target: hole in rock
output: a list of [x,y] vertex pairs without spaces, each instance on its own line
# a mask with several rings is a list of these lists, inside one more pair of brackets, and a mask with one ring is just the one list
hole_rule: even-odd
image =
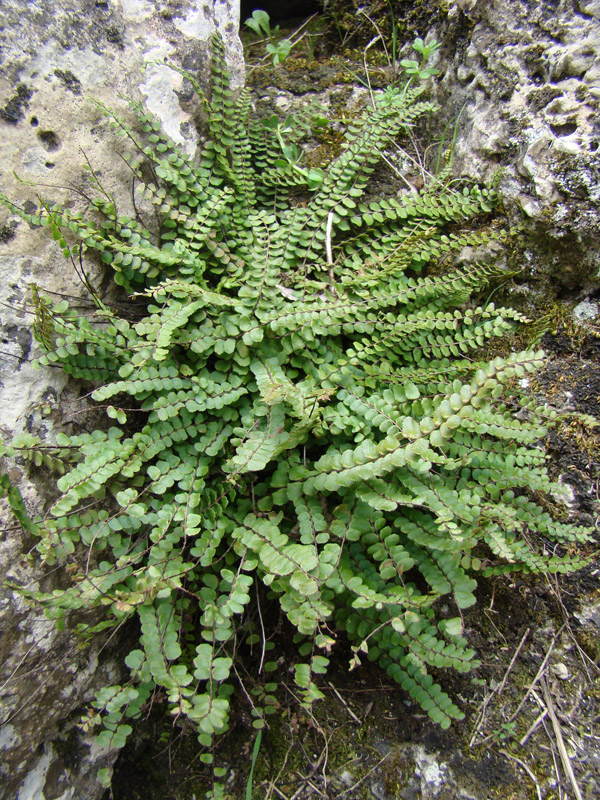
[[55,163],[49,161],[45,162],[45,168],[51,169],[55,167]]
[[544,77],[539,71],[536,71],[532,76],[532,80],[534,84],[539,85],[543,84],[545,82]]
[[39,124],[37,117],[33,116],[30,121],[30,125],[33,127],[37,127]]
[[0,245],[8,242],[15,237],[16,223],[7,223],[0,227]]
[[38,133],[38,137],[42,143],[45,149],[50,152],[58,150],[60,147],[60,141],[58,136],[52,131],[41,131]]
[[589,147],[590,151],[595,152],[597,151],[599,146],[599,142],[596,140],[592,140],[589,145]]
[[269,15],[271,22],[280,24],[284,23],[288,20],[293,21],[311,16],[313,14],[322,11],[322,3],[317,0],[287,0],[283,2],[279,0],[241,0],[240,13],[240,17],[242,28],[245,20],[251,17],[253,11],[259,9],[266,11]]
[[577,124],[568,122],[560,125],[549,125],[554,134],[558,137],[564,137],[569,136],[574,133],[577,129]]

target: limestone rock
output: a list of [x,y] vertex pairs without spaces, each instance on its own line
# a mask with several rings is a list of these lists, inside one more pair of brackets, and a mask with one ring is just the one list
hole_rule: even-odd
[[436,91],[447,123],[461,112],[455,154],[456,174],[468,174],[478,179],[489,179],[501,168],[500,187],[508,213],[516,220],[525,219],[534,238],[547,244],[548,253],[539,262],[543,278],[566,286],[576,284],[585,292],[585,282],[596,276],[600,265],[600,246],[597,232],[600,226],[600,175],[598,106],[600,99],[600,1],[572,3],[567,0],[541,0],[535,3],[518,0],[458,0],[450,4],[446,22],[430,33],[444,44],[438,66],[443,76]]
[[[91,96],[111,107],[127,108],[118,95],[145,101],[147,108],[160,118],[165,130],[191,154],[197,146],[194,95],[186,80],[160,63],[166,60],[196,73],[201,81],[207,76],[211,35],[216,29],[222,33],[234,78],[240,85],[243,73],[238,4],[231,0],[68,0],[4,0],[0,6],[0,191],[33,211],[39,195],[45,202],[66,201],[77,208],[90,185],[82,168],[85,157],[124,213],[130,208],[127,169],[117,154],[119,146],[98,108],[88,100]],[[94,800],[104,791],[95,778],[98,767],[111,766],[115,754],[98,750],[75,726],[84,704],[92,698],[95,685],[116,680],[121,665],[102,651],[102,641],[82,649],[71,631],[60,632],[36,608],[9,587],[14,584],[32,589],[53,589],[61,573],[47,575],[27,554],[35,544],[23,535],[3,504],[0,509],[3,526],[0,548],[0,676],[0,797],[4,800]],[[30,431],[51,438],[65,411],[74,410],[74,425],[81,421],[79,391],[56,370],[33,371],[30,361],[38,351],[32,336],[31,282],[50,293],[81,297],[86,295],[76,272],[43,229],[30,230],[24,222],[0,209],[0,290],[2,343],[0,347],[0,435],[10,438],[15,432]],[[30,510],[40,510],[48,498],[53,479],[39,470],[27,480],[23,463],[7,465]]]

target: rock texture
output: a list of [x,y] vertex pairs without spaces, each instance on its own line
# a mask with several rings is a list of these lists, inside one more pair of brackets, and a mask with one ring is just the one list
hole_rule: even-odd
[[449,4],[447,17],[434,33],[444,45],[439,62],[443,75],[437,91],[446,119],[456,118],[462,109],[455,158],[457,172],[487,179],[502,167],[500,186],[507,210],[514,220],[524,220],[529,234],[519,252],[530,281],[554,282],[557,291],[565,287],[579,288],[584,297],[600,268],[600,127],[598,108],[600,101],[600,0],[458,0]]
[[[191,153],[197,145],[193,93],[181,76],[158,63],[168,60],[198,74],[201,80],[207,73],[210,36],[217,28],[224,37],[233,72],[239,84],[243,76],[237,1],[230,0],[4,0],[0,6],[0,189],[21,205],[41,196],[46,201],[62,201],[86,190],[84,155],[123,210],[129,207],[126,169],[115,156],[116,142],[90,96],[115,107],[120,93],[141,100],[159,117],[168,133]],[[51,590],[61,576],[40,568],[26,555],[34,543],[26,539],[3,506],[0,542],[0,685],[0,798],[7,800],[92,800],[103,793],[95,777],[98,767],[111,765],[115,755],[94,748],[75,725],[97,682],[118,669],[119,659],[102,651],[102,641],[84,649],[69,632],[60,633],[34,607],[11,589],[10,584]],[[2,306],[0,357],[0,432],[7,437],[22,430],[52,436],[62,412],[78,399],[78,391],[56,370],[33,371],[30,362],[37,350],[31,334],[31,282],[46,291],[80,297],[85,294],[76,273],[44,230],[30,230],[26,224],[0,210],[0,302]],[[50,482],[41,470],[26,479],[23,464],[8,465],[13,480],[19,483],[29,508],[39,510]]]

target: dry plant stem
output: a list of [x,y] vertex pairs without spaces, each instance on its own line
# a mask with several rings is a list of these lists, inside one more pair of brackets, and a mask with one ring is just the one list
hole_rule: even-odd
[[524,746],[530,737],[544,720],[548,714],[548,709],[544,710],[531,725],[526,733],[519,742],[520,746]]
[[373,767],[358,781],[350,787],[343,792],[338,795],[338,800],[357,788],[376,770],[379,768],[388,757],[390,753],[388,753],[379,760],[377,764]]
[[527,764],[522,760],[511,754],[505,750],[498,751],[501,753],[511,760],[512,760],[519,764],[527,773],[533,782],[536,788],[536,790],[539,800],[543,800],[543,797],[539,783],[535,775]]
[[322,792],[319,788],[315,786],[310,779],[306,778],[306,782],[319,796],[324,798],[327,800],[327,795]]
[[360,719],[352,710],[332,683],[328,682],[329,685],[335,694],[342,704],[346,709],[353,720],[360,724],[362,724]]
[[363,60],[366,78],[373,107],[375,108],[376,105],[374,96],[370,81],[369,76],[367,61],[367,52],[371,46],[381,39],[381,35],[377,35],[367,44],[363,52]]
[[[402,147],[396,142],[392,142],[393,146],[406,158],[410,160],[420,171],[423,182],[425,185],[428,179],[431,181],[435,181],[436,177],[433,173],[426,169],[422,163],[420,157],[417,159],[410,154],[407,150]],[[415,142],[414,146],[417,153],[418,153],[418,146]],[[411,142],[415,140],[411,138]]]
[[333,216],[334,217],[333,211],[330,211],[327,218],[326,231],[326,243],[327,263],[330,267],[334,263],[333,259],[332,248],[331,240],[332,234]]
[[[492,611],[493,602],[494,598],[492,596],[492,601],[489,609],[483,611],[486,617],[496,632],[504,642],[506,644],[508,644],[506,637],[504,635],[496,625],[493,620],[488,611]],[[498,613],[497,611],[493,613]]]
[[258,615],[261,629],[262,637],[261,656],[259,665],[258,674],[261,674],[263,670],[264,661],[266,649],[266,637],[261,610],[259,593],[258,590],[258,585],[255,585]]
[[[487,709],[492,699],[497,696],[499,697],[505,687],[508,677],[531,630],[529,627],[522,637],[514,653],[500,685],[485,699],[474,729],[469,745],[470,749],[474,746],[475,740],[478,732],[484,720]],[[479,744],[484,742],[493,737],[489,736],[482,740]]]
[[276,784],[279,780],[287,764],[288,758],[293,746],[294,745],[290,745],[285,754],[283,762],[274,780],[270,781],[268,785],[265,800],[270,800],[271,795],[273,791],[276,791]]
[[[275,793],[284,800],[290,800],[290,798],[289,798],[275,786],[273,784],[272,788]],[[295,794],[294,797],[296,796]]]
[[[540,744],[539,748],[549,752],[552,758],[556,780],[556,784],[558,791],[559,800],[563,799],[562,777],[556,757],[556,748],[552,737],[544,720],[542,723],[550,744],[549,747]],[[535,690],[532,690],[531,694],[542,711],[547,709],[543,702]]]
[[386,155],[382,154],[383,159],[388,165],[394,173],[396,177],[403,181],[403,182],[411,192],[413,195],[418,196],[418,192],[416,189],[394,165]]
[[426,170],[422,160],[420,152],[419,147],[411,130],[409,128],[407,132],[409,137],[415,151],[416,155],[416,161],[420,170],[422,182],[425,183],[427,175],[434,180],[435,176],[427,170]]
[[525,703],[529,695],[533,693],[534,687],[543,675],[557,638],[561,631],[560,631],[554,636],[549,648],[532,682],[529,686],[524,696],[516,710],[510,718],[508,722],[512,722],[517,717]]
[[361,8],[358,13],[362,14],[373,26],[382,42],[383,47],[388,63],[390,67],[394,68],[394,64],[392,64],[381,30],[374,20],[367,14],[365,10]]
[[569,613],[564,605],[558,582],[555,575],[553,580],[548,579],[548,584],[560,606],[562,614],[564,620],[564,624],[571,640],[576,647],[587,675],[589,681],[593,680],[589,670],[590,666],[596,675],[600,675],[600,668],[588,655],[579,644],[570,626]]
[[507,669],[505,673],[502,681],[498,690],[497,691],[498,695],[502,693],[506,685],[507,680],[510,673],[522,648],[524,645],[531,630],[532,629],[528,628],[523,635]]
[[542,689],[555,735],[558,748],[564,770],[568,777],[577,800],[583,800],[583,796],[580,791],[564,741],[560,725],[556,715],[553,702],[548,687],[547,682],[544,677],[541,682]]
[[[516,709],[506,722],[509,723],[513,721],[517,718],[529,696],[532,694],[535,696],[534,688],[542,676],[547,665],[550,656],[553,650],[556,640],[562,629],[562,627],[554,637],[546,654],[534,678]],[[484,744],[493,739],[493,733],[480,740],[479,745]],[[484,713],[493,695],[491,695],[485,704]],[[470,747],[473,746],[474,739],[476,731],[475,731],[471,740]],[[477,726],[480,727],[481,723],[479,720]],[[542,711],[546,708],[542,706]]]

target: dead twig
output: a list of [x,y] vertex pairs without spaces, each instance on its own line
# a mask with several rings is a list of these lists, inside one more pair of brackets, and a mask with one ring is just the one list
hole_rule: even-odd
[[[470,749],[474,746],[475,740],[480,728],[484,721],[487,709],[490,703],[494,697],[499,697],[505,687],[509,675],[520,653],[531,630],[529,627],[522,637],[504,674],[503,679],[499,686],[488,695],[484,701],[473,731],[469,745]],[[479,744],[483,743],[494,737],[491,735],[484,739]]]
[[531,736],[543,721],[548,714],[548,710],[546,709],[541,713],[531,725],[525,734],[519,742],[519,744],[523,747]]
[[[534,688],[543,675],[549,659],[554,647],[556,640],[562,629],[556,634],[553,638],[549,648],[533,680],[529,685],[515,712],[511,715],[507,721],[508,725],[517,718],[528,698],[533,693],[535,696]],[[477,744],[483,744],[493,739],[493,734],[486,737]]]
[[321,797],[325,798],[325,800],[327,800],[327,795],[322,792],[310,779],[306,778],[305,780],[308,785]]
[[549,648],[533,680],[529,686],[524,696],[516,710],[510,718],[508,722],[512,722],[517,717],[529,696],[533,691],[538,681],[542,678],[557,638],[560,633],[560,630],[553,638]]
[[[561,774],[556,757],[556,748],[552,737],[548,729],[545,718],[542,723],[550,745],[549,747],[541,744],[538,745],[539,749],[544,750],[550,753],[553,763],[559,800],[563,800],[563,783]],[[547,711],[547,708],[535,690],[531,690],[531,694],[534,699],[542,711]]]
[[355,790],[359,786],[377,769],[380,767],[390,754],[388,753],[380,759],[377,764],[373,767],[358,781],[350,787],[339,794],[338,798],[344,797],[346,795],[350,792]]
[[[283,798],[283,800],[290,800],[290,798],[289,798],[275,786],[273,785],[272,787],[273,789],[279,797]],[[293,796],[296,797],[296,795]]]
[[600,675],[600,668],[587,654],[580,645],[570,625],[570,616],[568,611],[563,602],[559,584],[556,576],[552,576],[552,579],[547,575],[547,583],[551,590],[561,609],[565,627],[571,641],[575,646],[579,655],[582,665],[586,672],[589,681],[591,681],[590,668],[596,675]]
[[511,760],[515,761],[517,763],[526,771],[528,775],[534,783],[539,800],[543,800],[543,797],[539,783],[535,775],[527,764],[523,761],[505,750],[498,751]]
[[583,800],[583,796],[578,785],[564,741],[561,728],[555,710],[554,706],[545,677],[541,682],[542,690],[552,724],[560,757],[566,774],[571,784],[576,800]]
[[367,51],[378,41],[382,38],[379,34],[371,40],[364,49],[363,54],[363,61],[368,88],[373,108],[375,108],[376,104],[370,80],[367,62]]
[[293,746],[291,744],[286,753],[282,764],[275,779],[270,781],[268,786],[266,795],[264,800],[270,800],[271,795],[273,791],[277,791],[276,784],[279,780],[287,764],[288,758]]
[[342,696],[331,682],[328,682],[328,684],[354,721],[362,725],[362,722],[358,716],[354,713]]

